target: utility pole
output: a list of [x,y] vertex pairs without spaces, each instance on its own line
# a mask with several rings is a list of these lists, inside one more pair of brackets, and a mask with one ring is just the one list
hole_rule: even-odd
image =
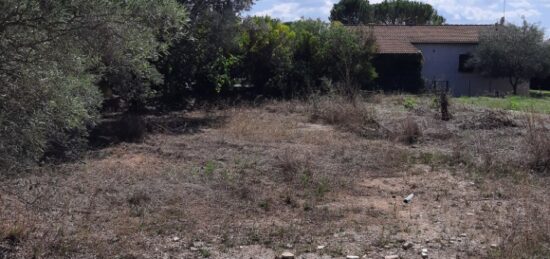
[[503,0],[503,16],[500,21],[500,25],[504,25],[506,21],[506,0]]
[[506,0],[503,0],[504,4],[503,2],[503,18],[506,19]]

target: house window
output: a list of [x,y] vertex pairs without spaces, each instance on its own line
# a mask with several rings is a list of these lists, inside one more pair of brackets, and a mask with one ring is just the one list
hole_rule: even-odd
[[470,66],[467,66],[467,61],[473,56],[470,54],[463,54],[459,55],[459,72],[466,73],[470,73],[474,72],[474,68]]

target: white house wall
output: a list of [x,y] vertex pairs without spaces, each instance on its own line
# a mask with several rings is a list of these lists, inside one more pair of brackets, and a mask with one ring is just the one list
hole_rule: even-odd
[[[503,94],[512,92],[512,88],[507,79],[487,78],[475,73],[467,73],[459,72],[459,55],[471,53],[475,48],[475,44],[414,44],[422,53],[424,59],[423,64],[422,75],[425,80],[432,81],[448,81],[450,88],[454,96],[489,95]],[[528,83],[518,86],[518,93],[523,94],[528,94]]]

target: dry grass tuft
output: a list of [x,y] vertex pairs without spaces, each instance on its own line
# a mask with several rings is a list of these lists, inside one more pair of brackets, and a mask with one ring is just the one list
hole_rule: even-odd
[[14,225],[9,225],[4,227],[0,227],[0,241],[5,241],[9,244],[12,245],[16,245],[23,241],[30,231],[28,227],[22,224],[12,224]]
[[527,117],[527,134],[524,142],[529,156],[529,164],[532,169],[538,172],[545,173],[550,173],[550,129],[545,125],[545,121],[540,117],[534,116],[536,115],[532,115]]
[[347,98],[336,95],[332,95],[330,96],[314,96],[309,99],[307,110],[308,115],[313,122],[318,122],[318,121],[338,127],[344,130],[350,131],[362,136],[369,136],[379,133],[379,126],[376,120],[374,107],[370,106],[358,97],[355,100],[351,101]]
[[277,163],[277,167],[279,167],[286,181],[291,181],[295,179],[299,174],[306,173],[306,174],[311,172],[311,165],[310,163],[311,159],[307,155],[286,149],[282,154],[276,157]]
[[294,138],[298,124],[297,122],[272,113],[266,113],[259,110],[252,110],[236,109],[231,111],[231,118],[228,123],[223,129],[224,133],[237,138],[251,141],[268,142],[274,142],[287,141]]
[[[547,207],[538,206],[542,204],[536,204],[533,199],[531,202],[523,204],[515,204],[514,209],[514,214],[510,226],[501,230],[500,236],[504,237],[497,250],[493,251],[489,254],[491,258],[546,258],[550,253],[550,221],[547,216],[549,212]],[[543,198],[540,202],[544,202]]]
[[402,121],[401,124],[401,135],[397,138],[401,141],[407,144],[413,144],[417,143],[422,136],[422,130],[418,124],[412,117],[408,117]]

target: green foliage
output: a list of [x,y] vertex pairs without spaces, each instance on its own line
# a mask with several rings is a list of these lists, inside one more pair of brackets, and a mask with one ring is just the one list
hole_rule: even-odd
[[372,11],[368,0],[341,0],[334,5],[332,11],[331,9],[330,21],[334,22],[336,21],[340,22],[345,25],[356,25],[365,24],[369,23],[372,19]]
[[243,23],[243,31],[239,43],[243,53],[243,61],[242,65],[244,76],[252,83],[259,93],[268,94],[275,94],[288,85],[288,78],[292,68],[292,56],[293,52],[292,45],[296,35],[289,26],[269,17],[252,17],[247,19]]
[[462,97],[457,99],[457,101],[463,104],[473,105],[478,106],[498,109],[511,110],[530,112],[550,114],[550,97],[538,97],[516,96],[509,96],[505,98],[477,97]]
[[240,41],[242,61],[241,77],[254,86],[257,94],[264,94],[273,96],[282,95],[287,96],[322,91],[324,81],[335,82],[344,87],[338,90],[344,90],[345,94],[350,94],[359,87],[369,85],[376,76],[370,61],[374,52],[374,43],[372,37],[366,30],[358,29],[353,30],[345,27],[339,23],[328,24],[318,20],[304,20],[289,24],[285,24],[267,17],[251,17],[244,21],[242,35]]
[[156,79],[158,75],[150,62],[166,49],[171,39],[181,36],[179,32],[184,22],[185,11],[174,0],[90,1],[81,0],[59,1],[27,1],[5,0],[0,5],[0,111],[0,168],[7,168],[31,164],[39,160],[46,151],[66,153],[83,144],[82,139],[98,117],[97,112],[101,99],[97,84],[100,80],[109,84],[120,84],[119,92],[129,99],[140,97],[146,92],[146,84],[130,84],[127,79],[140,83]]
[[328,24],[319,20],[302,20],[289,24],[296,35],[293,45],[294,52],[293,55],[293,67],[290,81],[293,94],[306,94],[321,91],[322,78],[326,76],[326,66],[324,66],[322,53],[323,47],[323,37],[330,28]]
[[155,87],[160,91],[164,104],[177,105],[182,104],[185,97],[191,94],[203,98],[214,98],[238,81],[235,71],[239,66],[238,43],[241,19],[239,16],[240,12],[249,8],[253,0],[177,0],[189,10],[189,24],[188,37],[182,38],[170,48],[169,55],[164,55],[158,66],[165,78],[165,83]]
[[374,12],[373,21],[378,24],[395,25],[440,25],[445,23],[445,18],[439,15],[435,9],[429,4],[415,1],[401,0],[386,0],[381,3],[372,5]]
[[367,29],[359,27],[353,29],[347,28],[341,24],[337,23],[333,23],[330,28],[323,37],[322,56],[331,79],[342,84],[344,94],[350,96],[355,94],[354,92],[359,87],[371,84],[373,79],[377,77],[375,70],[371,63],[375,50],[374,39]]
[[517,26],[512,24],[500,25],[493,29],[488,30],[482,33],[480,37],[480,43],[474,54],[473,58],[469,61],[469,65],[473,66],[482,73],[489,76],[508,78],[513,88],[514,94],[517,94],[517,87],[520,83],[525,82],[535,76],[545,75],[550,72],[550,48],[548,44],[544,42],[544,31],[537,26],[524,21],[523,26]]
[[208,161],[204,167],[204,174],[209,177],[212,177],[213,174],[216,169],[216,164],[212,161]]
[[406,97],[403,101],[403,106],[408,110],[412,110],[416,108],[417,107],[417,103],[415,98],[411,97]]

